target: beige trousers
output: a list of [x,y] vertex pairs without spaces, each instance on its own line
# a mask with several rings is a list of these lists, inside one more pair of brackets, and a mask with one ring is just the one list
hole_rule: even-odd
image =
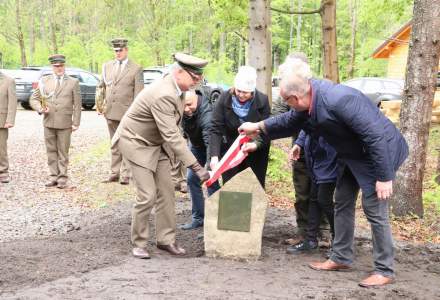
[[0,177],[8,175],[9,164],[8,161],[7,145],[8,133],[8,129],[6,128],[0,128]]
[[48,160],[49,171],[51,180],[55,181],[62,180],[67,180],[67,173],[69,158],[69,151],[71,139],[72,130],[71,128],[65,129],[58,129],[44,127],[44,133],[46,148]]
[[174,189],[171,177],[171,165],[167,156],[162,152],[155,172],[129,161],[133,182],[136,188],[136,202],[133,207],[132,213],[131,236],[131,241],[135,247],[146,248],[150,232],[149,223],[149,219],[152,208],[155,207],[156,235],[156,243],[160,245],[168,245],[175,242],[176,219],[175,212],[175,202]]
[[[111,148],[111,176],[130,177],[130,172],[129,170],[127,161],[124,159],[119,151],[118,147],[116,145],[112,145]],[[112,139],[118,127],[120,122],[119,121],[106,119],[110,136],[110,140]]]

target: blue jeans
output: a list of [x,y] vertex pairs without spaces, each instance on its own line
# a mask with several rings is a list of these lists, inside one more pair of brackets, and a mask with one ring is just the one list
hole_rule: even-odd
[[[192,222],[195,223],[203,224],[204,216],[204,197],[200,182],[200,180],[197,176],[192,170],[188,168],[187,171],[187,181],[191,199],[192,203]],[[205,147],[197,147],[190,144],[190,150],[194,155],[201,166],[205,165],[207,160]],[[211,195],[220,188],[219,183],[215,181],[208,189],[208,195]]]

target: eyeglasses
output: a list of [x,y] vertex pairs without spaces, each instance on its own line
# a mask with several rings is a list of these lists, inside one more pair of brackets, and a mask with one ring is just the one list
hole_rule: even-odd
[[190,76],[194,82],[198,82],[202,80],[203,79],[203,75],[195,74],[185,69],[184,69]]

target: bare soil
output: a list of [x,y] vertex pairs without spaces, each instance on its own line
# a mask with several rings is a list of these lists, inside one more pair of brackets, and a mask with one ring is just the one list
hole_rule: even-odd
[[[151,260],[142,260],[131,258],[129,236],[132,187],[126,189],[118,184],[103,186],[97,182],[107,175],[108,161],[108,156],[103,160],[89,165],[83,178],[78,178],[84,169],[80,160],[72,162],[72,189],[62,192],[41,187],[43,182],[37,179],[44,175],[44,169],[35,171],[39,177],[33,178],[28,165],[14,163],[13,181],[8,186],[0,185],[0,236],[6,237],[0,243],[0,299],[276,299],[440,299],[440,245],[396,242],[396,283],[377,289],[360,288],[357,283],[372,271],[372,248],[368,230],[357,228],[355,246],[357,258],[353,270],[346,272],[318,272],[310,269],[307,263],[324,259],[325,248],[313,254],[295,256],[286,254],[283,240],[290,237],[295,227],[294,214],[292,210],[269,209],[263,237],[263,256],[257,261],[238,261],[206,258],[203,252],[203,240],[197,237],[203,230],[177,231],[178,242],[187,250],[188,256],[181,258],[172,257],[154,247],[154,239],[150,240]],[[75,139],[74,153],[86,152],[93,148],[93,143],[107,137],[104,122],[96,121],[97,116],[92,112],[84,112],[83,124],[89,124],[92,133],[83,131],[84,139],[79,134]],[[43,146],[39,140],[43,136],[22,134],[30,140],[26,142],[39,146],[34,148],[33,163],[44,168],[45,159]],[[190,220],[190,203],[186,197],[179,197],[175,207],[179,224]],[[20,133],[30,129],[18,122],[10,149],[11,156],[17,158],[17,151],[25,151]],[[104,205],[96,205],[96,190],[103,194],[103,188],[119,196],[119,200],[106,201]],[[39,118],[30,112],[20,111],[17,120],[27,121]],[[94,200],[87,202],[87,195]],[[16,176],[24,172],[30,175]],[[38,226],[45,230],[33,230]],[[52,224],[53,230],[47,224]]]

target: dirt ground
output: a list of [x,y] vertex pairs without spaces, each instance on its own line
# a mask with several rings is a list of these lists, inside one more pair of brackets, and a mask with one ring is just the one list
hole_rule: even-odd
[[[200,229],[191,232],[178,230],[178,242],[187,250],[188,256],[181,258],[172,257],[154,248],[154,240],[150,241],[152,260],[140,260],[131,257],[129,240],[131,188],[125,189],[116,184],[111,189],[121,195],[121,201],[110,201],[98,207],[78,201],[78,193],[92,194],[95,190],[82,187],[85,181],[98,190],[103,188],[97,183],[105,174],[108,161],[107,156],[104,161],[89,166],[86,178],[72,180],[75,187],[63,192],[41,189],[41,182],[34,180],[30,187],[24,176],[13,176],[14,181],[7,186],[0,186],[0,235],[7,236],[0,243],[0,299],[244,299],[440,299],[440,245],[418,245],[396,242],[396,271],[397,279],[395,283],[379,289],[363,289],[356,284],[372,271],[371,241],[367,230],[358,228],[356,234],[356,260],[353,270],[346,272],[317,272],[306,266],[310,262],[324,259],[325,248],[314,254],[294,256],[286,254],[282,241],[291,235],[295,224],[292,210],[269,209],[263,235],[263,255],[259,260],[249,262],[206,258],[203,252],[203,240],[198,238]],[[75,152],[91,150],[91,138],[98,140],[106,137],[105,123],[95,121],[96,115],[91,112],[84,112],[83,122],[92,129],[92,133],[84,131],[84,138],[77,136],[74,140],[77,144]],[[190,204],[188,199],[180,197],[176,205],[178,223],[184,223],[190,219]],[[19,133],[28,129],[16,126],[10,149],[11,155],[22,144]],[[79,159],[72,163],[72,175],[84,170]],[[30,120],[38,116],[20,110],[18,120]],[[14,165],[14,172],[30,172],[27,165],[20,166]],[[66,221],[73,215],[75,225],[66,230]],[[46,158],[42,155],[33,157],[43,167]],[[52,211],[65,210],[59,214],[43,212],[46,205]],[[45,230],[35,230],[32,221],[39,226]],[[32,149],[41,155],[41,142],[38,149]],[[29,144],[33,137],[26,135],[30,140],[23,142]],[[38,207],[37,211],[23,207]],[[52,230],[44,224],[54,224]],[[89,145],[80,146],[85,139]],[[32,218],[23,216],[31,212]],[[6,234],[13,229],[14,235]],[[31,205],[32,200],[40,205]],[[42,138],[35,133],[35,139]],[[16,211],[17,217],[11,216]]]

